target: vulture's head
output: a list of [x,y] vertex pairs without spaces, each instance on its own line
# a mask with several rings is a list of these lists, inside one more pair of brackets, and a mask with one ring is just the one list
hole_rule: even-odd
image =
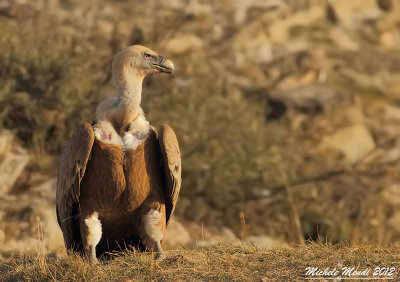
[[146,47],[138,45],[133,45],[119,52],[113,59],[112,67],[113,83],[117,88],[131,82],[134,83],[140,83],[147,75],[155,73],[165,73],[172,74],[174,68],[173,64],[170,60],[158,55],[157,53]]

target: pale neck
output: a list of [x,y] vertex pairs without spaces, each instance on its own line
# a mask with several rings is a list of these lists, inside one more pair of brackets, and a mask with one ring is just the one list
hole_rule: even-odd
[[143,79],[141,78],[137,78],[136,80],[128,82],[125,83],[124,87],[117,89],[118,101],[118,108],[122,109],[126,109],[130,111],[135,111],[140,109],[142,86]]

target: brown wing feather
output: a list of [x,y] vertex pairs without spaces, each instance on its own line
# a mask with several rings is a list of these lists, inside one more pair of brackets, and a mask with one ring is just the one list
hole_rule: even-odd
[[86,123],[79,126],[75,131],[64,149],[60,158],[58,173],[56,195],[56,208],[58,221],[63,233],[64,238],[67,249],[75,249],[79,250],[79,245],[81,240],[77,216],[79,213],[79,205],[78,198],[80,194],[80,183],[84,175],[86,167],[92,148],[94,140],[94,133],[90,124]]
[[159,134],[159,141],[163,159],[163,166],[165,187],[166,199],[166,223],[168,224],[170,218],[176,206],[176,204],[180,190],[181,184],[181,157],[178,142],[175,134],[172,128],[167,125],[163,125],[160,129]]

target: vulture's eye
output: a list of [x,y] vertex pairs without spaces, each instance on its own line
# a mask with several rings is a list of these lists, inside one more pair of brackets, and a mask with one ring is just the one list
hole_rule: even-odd
[[151,60],[152,59],[152,55],[147,53],[146,54],[145,52],[144,57],[146,60]]

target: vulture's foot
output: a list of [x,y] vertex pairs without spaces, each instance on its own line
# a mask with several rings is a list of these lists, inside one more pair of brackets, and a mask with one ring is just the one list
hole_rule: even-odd
[[90,256],[89,259],[89,263],[92,264],[99,264],[99,262],[97,258],[95,257]]
[[162,222],[163,218],[161,213],[155,209],[150,209],[148,213],[143,216],[143,220],[146,234],[152,242],[152,246],[147,246],[150,250],[154,250],[155,254],[155,260],[161,260],[166,257],[162,248],[161,242],[164,236],[162,229]]
[[96,256],[96,251],[95,246],[90,246],[90,250],[88,256],[88,260],[90,264],[99,264],[99,262]]
[[154,258],[155,260],[160,261],[164,260],[166,257],[165,253],[163,252],[157,252],[156,254],[155,252]]
[[88,217],[84,220],[86,229],[85,227],[84,231],[83,235],[85,247],[86,254],[90,263],[97,264],[98,264],[98,261],[96,257],[96,247],[100,240],[102,236],[102,226],[100,221],[98,218],[98,214],[99,213],[95,212],[93,214]]
[[162,248],[160,241],[158,241],[157,243],[156,241],[155,252],[156,250],[155,254],[154,259],[160,261],[166,258],[166,256]]

